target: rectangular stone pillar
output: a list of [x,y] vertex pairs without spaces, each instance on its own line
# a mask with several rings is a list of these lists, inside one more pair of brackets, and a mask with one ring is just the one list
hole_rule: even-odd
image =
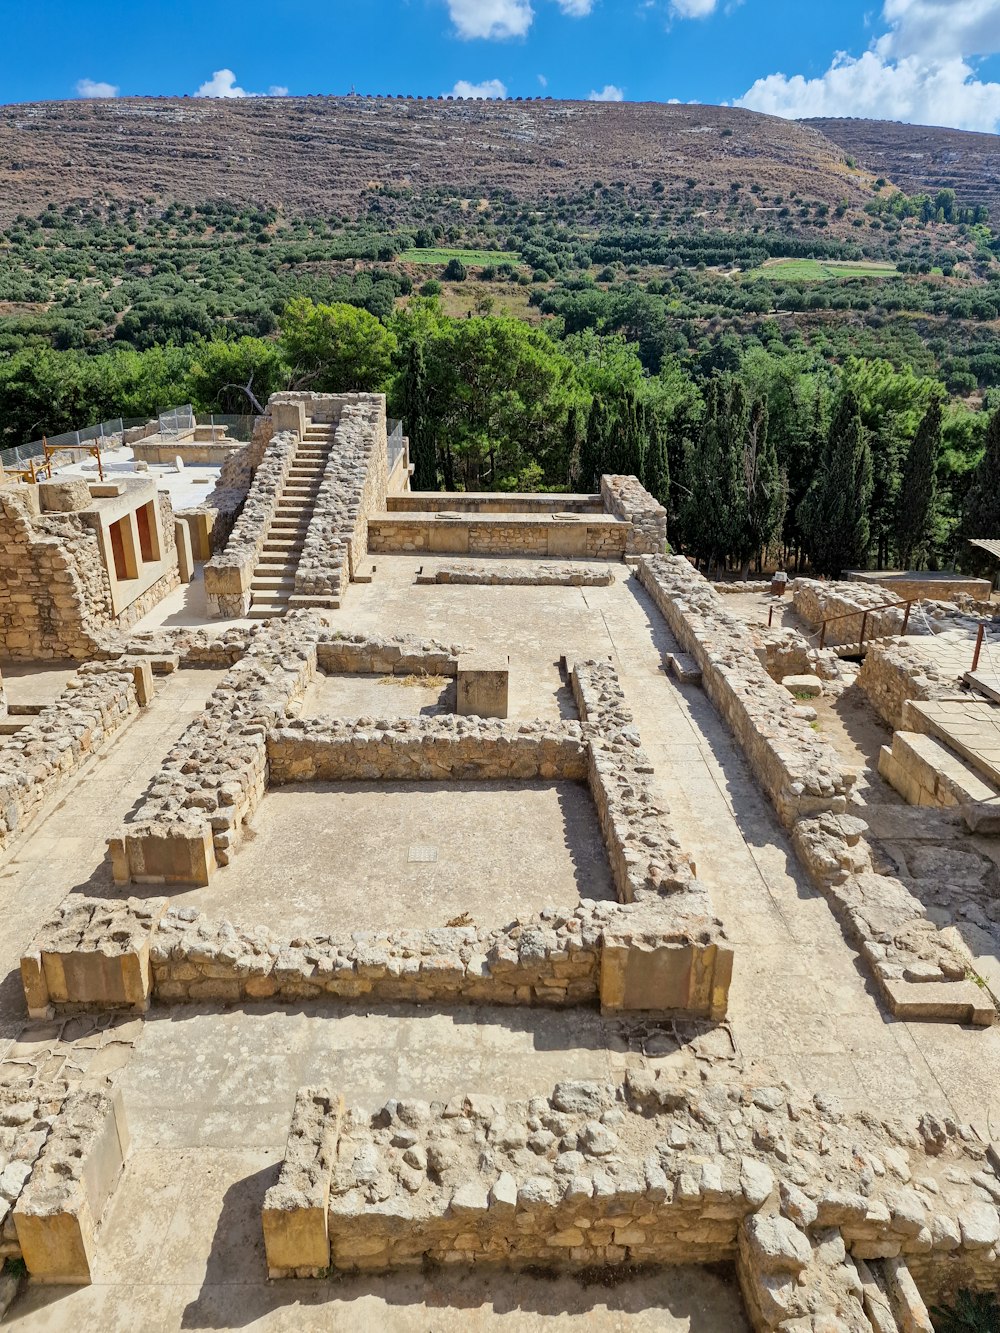
[[182,519],[176,519],[174,525],[178,567],[181,582],[187,584],[191,582],[194,574],[194,561],[192,547],[190,526]]
[[464,716],[476,716],[488,718],[508,718],[509,668],[509,659],[470,656],[459,657],[457,672],[457,714]]

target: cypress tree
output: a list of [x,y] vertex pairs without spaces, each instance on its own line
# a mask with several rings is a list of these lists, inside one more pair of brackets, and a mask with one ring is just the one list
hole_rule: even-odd
[[994,539],[1000,536],[1000,409],[991,419],[987,431],[985,452],[973,475],[966,503],[963,527],[964,534],[971,539]]
[[578,407],[572,406],[567,414],[564,436],[564,445],[568,483],[572,486],[579,484],[582,464],[580,454],[581,444],[580,413]]
[[592,493],[599,489],[604,459],[604,411],[602,401],[596,395],[591,402],[585,432],[580,451],[579,483],[585,492]]
[[734,486],[727,484],[726,475],[732,457],[726,441],[730,404],[727,384],[720,376],[708,382],[705,392],[705,410],[698,442],[685,450],[684,482],[687,492],[682,509],[682,524],[685,538],[696,557],[707,562],[710,568],[729,553],[732,536],[732,499]]
[[809,543],[813,569],[820,574],[838,576],[844,569],[865,566],[870,539],[869,508],[873,490],[872,460],[856,397],[849,389],[842,395],[833,419],[815,477],[800,508],[800,523]]
[[412,483],[414,490],[437,490],[438,486],[435,443],[430,428],[428,404],[426,369],[422,345],[418,339],[413,339],[408,348],[402,377],[401,400],[404,424],[410,441],[410,453],[414,468]]
[[783,524],[787,499],[787,482],[779,468],[774,438],[770,435],[767,399],[756,400],[751,410],[742,452],[742,482],[744,494],[742,531],[734,555],[743,565],[743,576],[747,576],[751,559],[767,547]]
[[936,491],[936,464],[941,451],[943,413],[941,401],[935,398],[930,404],[907,454],[902,474],[896,534],[902,569],[919,568],[926,559],[934,518]]
[[670,481],[667,442],[663,430],[655,428],[646,453],[643,481],[644,486],[655,499],[667,509],[669,502]]

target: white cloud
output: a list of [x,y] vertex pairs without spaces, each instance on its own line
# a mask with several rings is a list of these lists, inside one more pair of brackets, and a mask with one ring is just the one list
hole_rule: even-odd
[[498,79],[493,79],[474,84],[466,80],[457,81],[450,95],[457,97],[477,99],[501,99],[507,97],[507,87]]
[[288,88],[280,85],[271,85],[266,93],[249,92],[236,84],[236,76],[231,69],[222,69],[213,72],[212,78],[201,84],[194,95],[200,98],[255,98],[267,96],[274,97],[286,97],[290,94]]
[[107,82],[95,81],[88,78],[81,78],[76,85],[76,92],[79,97],[85,99],[108,99],[118,97],[119,87]]
[[548,84],[548,78],[542,74],[538,74],[537,77],[539,84],[543,89],[547,88]]
[[[465,39],[487,39],[500,40],[524,36],[532,26],[535,15],[531,0],[447,0],[449,13],[459,36]],[[596,0],[555,0],[561,13],[572,18],[584,18],[592,13]],[[704,0],[684,0],[685,3],[704,3]]]
[[624,92],[621,88],[611,84],[607,84],[601,91],[592,90],[589,94],[587,100],[593,102],[620,102],[624,100]]
[[677,17],[692,19],[706,18],[714,13],[718,5],[718,0],[671,0],[671,10]]
[[448,0],[449,13],[460,37],[467,39],[481,38],[500,39],[523,36],[532,24],[534,13],[529,0]]
[[970,56],[991,54],[1000,51],[1000,9],[995,0],[885,0],[883,18],[890,28],[889,32],[876,43],[877,54],[887,58],[897,58],[915,54],[943,59],[953,56]]
[[895,120],[993,132],[1000,128],[1000,83],[982,81],[967,58],[1000,52],[1000,9],[995,0],[885,0],[882,17],[889,27],[860,58],[839,51],[824,75],[815,78],[777,73],[758,80],[735,105],[784,117],[843,116]]

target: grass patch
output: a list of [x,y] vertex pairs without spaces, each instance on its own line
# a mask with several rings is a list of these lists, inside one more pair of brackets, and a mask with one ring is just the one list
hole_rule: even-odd
[[411,674],[406,676],[385,676],[380,678],[378,684],[383,685],[399,685],[409,688],[419,688],[441,690],[449,684],[449,678],[440,675],[418,674]]
[[811,259],[775,259],[754,270],[748,275],[751,279],[770,278],[780,278],[803,281],[828,281],[832,279],[867,278],[881,279],[898,276],[897,265],[873,261],[822,261]]
[[520,263],[520,254],[516,252],[438,248],[412,248],[404,251],[398,256],[399,262],[410,264],[429,265],[445,265],[453,259],[458,259],[467,265],[482,266],[507,262],[516,264]]

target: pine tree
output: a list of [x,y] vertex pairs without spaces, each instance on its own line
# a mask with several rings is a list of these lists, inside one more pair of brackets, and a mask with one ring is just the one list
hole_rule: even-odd
[[985,452],[973,475],[966,503],[963,527],[964,535],[970,539],[994,539],[1000,536],[1000,409],[991,419],[987,431]]
[[435,443],[429,429],[426,370],[422,344],[415,338],[408,347],[402,378],[401,401],[404,425],[409,435],[411,460],[414,465],[412,484],[414,490],[437,490],[438,486]]
[[865,566],[870,539],[870,507],[873,484],[871,456],[856,397],[849,390],[841,397],[831,425],[815,477],[800,507],[799,521],[809,543],[813,569],[820,574],[838,576],[844,569]]
[[941,451],[943,414],[941,400],[933,399],[927,411],[908,452],[903,469],[896,528],[896,536],[902,569],[920,568],[926,559],[935,513],[937,461]]
[[752,407],[742,450],[742,484],[745,496],[743,507],[744,519],[737,549],[732,553],[743,564],[744,578],[748,573],[751,559],[765,549],[783,526],[787,497],[787,481],[779,468],[774,438],[770,435],[767,400],[761,397]]

